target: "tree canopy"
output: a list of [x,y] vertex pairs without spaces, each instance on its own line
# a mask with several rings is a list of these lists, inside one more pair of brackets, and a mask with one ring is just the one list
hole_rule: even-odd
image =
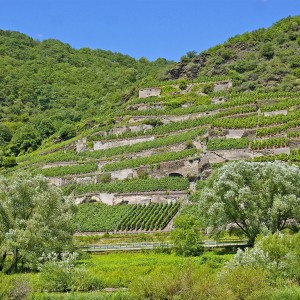
[[[70,198],[64,197],[59,189],[49,186],[46,178],[40,175],[32,176],[28,173],[18,173],[9,178],[0,176],[0,270],[9,273],[17,270],[18,268],[31,270],[36,268],[40,257],[45,253],[68,251],[72,249],[72,235],[74,230],[73,219],[74,211],[75,207]],[[9,253],[13,254],[10,262],[7,258]]]
[[293,220],[300,221],[300,171],[298,167],[279,162],[250,162],[240,161],[225,165],[214,172],[200,196],[200,211],[207,226],[211,226],[213,232],[218,232],[226,228],[227,225],[233,224],[239,232],[247,236],[250,244],[253,245],[257,235],[261,233],[274,233],[283,229]]

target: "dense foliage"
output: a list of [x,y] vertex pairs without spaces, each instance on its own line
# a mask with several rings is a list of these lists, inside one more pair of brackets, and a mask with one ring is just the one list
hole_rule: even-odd
[[52,167],[43,169],[36,170],[36,172],[37,172],[47,177],[60,176],[76,174],[87,173],[95,172],[98,168],[96,163],[86,163],[88,164],[83,164],[67,166]]
[[212,150],[231,149],[239,149],[248,148],[249,142],[248,138],[231,139],[213,138],[214,139],[209,139],[207,146],[207,150]]
[[43,141],[54,134],[56,138],[63,140],[71,138],[82,128],[87,128],[100,122],[110,122],[110,115],[127,97],[136,93],[135,89],[137,85],[161,76],[162,73],[171,63],[160,58],[153,63],[144,58],[137,60],[125,55],[108,51],[85,48],[77,50],[57,40],[51,39],[40,42],[18,32],[0,30],[0,97],[1,101],[0,112],[0,119],[3,123],[0,135],[0,147],[7,145],[6,150],[16,155],[31,151],[39,147]]
[[256,237],[259,233],[274,232],[282,230],[289,224],[288,220],[292,220],[298,221],[300,217],[300,172],[298,167],[279,162],[269,163],[264,163],[239,161],[225,165],[219,169],[212,175],[203,191],[199,200],[200,211],[203,215],[203,221],[208,225],[216,232],[227,226],[227,224],[234,223],[234,229],[243,234],[248,238],[250,244],[253,245]]
[[177,212],[181,205],[177,202],[175,203],[166,204],[160,203],[161,204],[153,203],[146,205],[137,205],[130,211],[128,215],[123,218],[117,226],[117,230],[153,230],[164,229]]
[[10,273],[20,269],[37,270],[39,259],[43,253],[60,252],[72,249],[72,235],[74,231],[73,217],[74,215],[74,207],[71,200],[63,196],[60,190],[49,186],[46,178],[40,175],[34,176],[28,173],[15,174],[12,178],[0,177],[0,271],[4,271]]

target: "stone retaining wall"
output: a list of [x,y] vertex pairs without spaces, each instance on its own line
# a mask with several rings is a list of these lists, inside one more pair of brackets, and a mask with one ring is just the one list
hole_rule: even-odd
[[160,191],[158,192],[151,192],[129,193],[93,193],[81,195],[75,199],[75,203],[78,204],[86,202],[101,202],[110,205],[114,205],[122,203],[135,204],[147,204],[151,202],[156,203],[171,203],[177,201],[183,200],[187,200],[188,194],[185,192],[176,192],[172,191],[168,192],[164,191]]
[[150,141],[154,140],[156,138],[153,136],[149,137],[139,138],[134,139],[120,140],[106,142],[104,141],[98,141],[94,142],[93,150],[103,150],[121,146],[130,145],[131,145],[143,142]]
[[263,115],[266,116],[272,116],[279,115],[283,114],[281,115],[286,115],[288,114],[288,110],[278,110],[276,111],[264,112]]
[[216,83],[215,82],[214,87],[213,91],[215,92],[222,91],[230,90],[228,89],[232,88],[233,84],[231,80],[227,81],[225,81]]
[[247,149],[237,149],[235,150],[220,150],[210,151],[206,153],[202,156],[203,158],[208,160],[210,164],[214,163],[218,163],[226,161],[234,160],[247,159],[253,158],[253,154],[251,150]]
[[155,96],[160,96],[161,92],[161,89],[159,88],[144,88],[146,89],[139,90],[139,98],[145,98]]

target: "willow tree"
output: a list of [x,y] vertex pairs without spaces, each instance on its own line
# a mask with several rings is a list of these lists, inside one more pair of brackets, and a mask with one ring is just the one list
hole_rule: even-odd
[[298,167],[279,162],[250,162],[240,161],[227,164],[214,172],[202,192],[200,198],[200,211],[206,225],[211,227],[213,232],[219,232],[225,229],[228,224],[234,224],[238,231],[247,237],[250,245],[253,245],[257,235],[261,233],[274,233],[283,229],[293,221],[300,221],[300,172]]
[[45,177],[39,175],[33,176],[28,173],[19,173],[9,177],[0,177],[0,270],[10,274],[18,269],[28,269],[32,270],[36,268],[39,260],[43,253],[47,253],[54,252],[58,253],[72,249],[72,236],[74,229],[73,221],[74,207],[71,199],[64,197],[62,193],[58,188],[50,187]]

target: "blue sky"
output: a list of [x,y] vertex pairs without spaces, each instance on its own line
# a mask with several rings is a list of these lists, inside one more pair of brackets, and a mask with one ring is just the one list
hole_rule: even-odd
[[267,27],[284,17],[300,14],[300,0],[294,0],[0,0],[0,29],[19,31],[39,40],[54,38],[70,44],[74,48],[88,47],[94,49],[103,49],[130,55],[136,58],[145,57],[151,60],[161,57],[177,61],[188,51],[193,50],[200,52],[212,46],[222,43],[232,36],[263,27]]

